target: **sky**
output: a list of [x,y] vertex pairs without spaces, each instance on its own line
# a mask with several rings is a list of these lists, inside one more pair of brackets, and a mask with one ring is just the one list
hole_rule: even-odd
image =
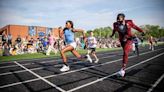
[[52,27],[52,28],[61,26],[64,27],[67,20],[72,20],[74,23],[75,28],[80,28],[86,30],[91,30],[96,28],[110,26],[112,27],[112,23],[116,21],[116,17],[118,13],[123,13],[126,15],[126,19],[132,19],[136,25],[143,25],[148,24],[155,25],[159,25],[164,28],[164,0],[0,0],[0,27],[3,27],[9,24],[23,25],[34,26],[39,26]]

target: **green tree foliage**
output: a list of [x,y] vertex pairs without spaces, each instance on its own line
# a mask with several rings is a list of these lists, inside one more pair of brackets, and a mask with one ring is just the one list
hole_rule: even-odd
[[150,35],[157,38],[164,37],[164,28],[161,27],[157,25],[144,25],[140,27],[145,31],[146,35],[145,37],[149,37]]
[[97,28],[93,30],[89,30],[94,32],[94,36],[97,37],[106,38],[110,37],[111,33],[112,35],[112,31],[111,27],[100,27],[102,28]]
[[[142,29],[143,29],[146,34],[144,37],[146,39],[150,36],[148,35],[152,35],[152,36],[157,38],[164,37],[164,28],[161,27],[157,25],[144,25],[139,27]],[[89,35],[89,31],[93,31],[95,37],[108,38],[109,38],[112,33],[112,28],[108,26],[109,27],[102,27],[91,30],[88,30],[86,35],[88,36]],[[80,33],[76,33],[76,37],[79,37],[83,35]],[[137,31],[133,30],[134,33],[138,35],[142,35]],[[116,31],[114,38],[118,38],[118,34]]]

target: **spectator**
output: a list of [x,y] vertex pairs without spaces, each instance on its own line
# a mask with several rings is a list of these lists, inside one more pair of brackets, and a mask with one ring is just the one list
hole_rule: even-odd
[[10,56],[11,55],[9,51],[10,51],[10,49],[7,42],[5,42],[4,44],[3,51],[4,49],[3,54],[3,56]]
[[8,36],[8,45],[12,45],[12,35],[10,33]]
[[0,50],[2,50],[2,42],[0,40]]
[[7,36],[4,32],[2,35],[2,47],[7,41]]
[[46,52],[46,55],[50,55],[50,52],[53,50],[55,53],[56,55],[57,52],[54,47],[55,39],[51,33],[48,35],[48,48]]
[[20,47],[22,39],[21,41],[21,38],[19,34],[16,40],[17,45],[18,43],[18,47]]
[[43,45],[43,51],[45,54],[47,49],[48,43],[48,41],[46,36],[45,36],[42,43]]
[[13,45],[12,48],[10,50],[10,54],[13,55],[17,55],[17,50]]
[[16,40],[16,41],[18,44],[21,43],[21,38],[19,34]]

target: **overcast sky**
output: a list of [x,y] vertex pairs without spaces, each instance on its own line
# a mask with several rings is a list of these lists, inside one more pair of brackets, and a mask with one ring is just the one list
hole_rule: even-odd
[[138,25],[150,24],[159,25],[164,27],[164,0],[0,0],[0,27],[2,27],[9,24],[28,25],[40,26],[53,27],[64,26],[66,21],[67,20],[71,20],[73,21],[76,28],[81,28],[86,30],[93,29],[100,27],[111,26],[112,24],[116,19],[117,14],[121,12],[126,14],[126,19],[132,19]]

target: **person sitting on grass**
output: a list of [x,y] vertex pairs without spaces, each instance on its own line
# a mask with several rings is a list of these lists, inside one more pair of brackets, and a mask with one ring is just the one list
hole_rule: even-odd
[[17,55],[17,49],[15,48],[13,48],[11,52],[11,55]]
[[0,40],[0,51],[2,51],[2,42]]
[[11,55],[9,51],[10,51],[10,49],[7,42],[5,42],[3,48],[3,56],[10,56]]

